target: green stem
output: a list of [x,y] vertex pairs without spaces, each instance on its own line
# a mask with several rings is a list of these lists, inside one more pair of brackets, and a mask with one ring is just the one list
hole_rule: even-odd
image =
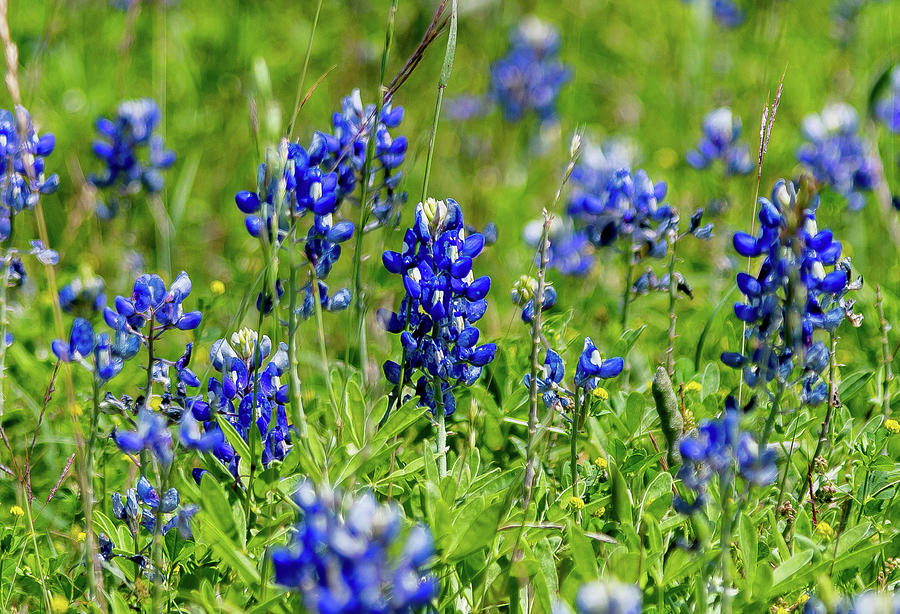
[[301,384],[299,376],[299,361],[297,353],[298,335],[298,325],[296,311],[297,307],[296,268],[292,263],[290,268],[289,287],[290,296],[288,320],[289,331],[288,338],[288,354],[290,373],[290,389],[291,395],[290,402],[296,428],[301,441],[305,441],[308,435],[308,426],[301,395]]
[[309,273],[311,281],[311,291],[313,294],[313,302],[317,328],[318,340],[324,378],[335,417],[335,423],[337,430],[338,441],[340,441],[343,425],[339,407],[334,393],[329,366],[326,344],[326,340],[321,303],[319,299],[318,288],[318,279],[316,275],[315,266],[311,264],[309,266]]
[[722,520],[723,525],[720,540],[721,569],[722,577],[722,614],[730,614],[732,610],[731,606],[730,587],[731,579],[730,581],[729,559],[731,555],[731,547],[732,527],[731,516],[728,512],[728,495],[731,489],[726,485],[730,483],[728,480],[720,480],[721,498]]
[[882,409],[883,416],[886,417],[890,415],[890,406],[891,394],[890,390],[894,375],[892,371],[892,358],[889,346],[888,331],[890,327],[884,315],[883,302],[883,297],[880,286],[876,286],[875,290],[876,294],[876,299],[875,303],[879,320],[879,328],[881,335],[881,346],[882,352],[881,361],[883,370],[882,377],[882,389],[881,393]]
[[572,416],[570,436],[570,471],[572,486],[572,496],[578,496],[577,489],[577,481],[578,477],[577,466],[577,437],[581,407],[579,400],[579,392],[576,388],[576,394],[574,411]]
[[668,312],[669,319],[668,338],[668,345],[666,351],[667,367],[667,371],[670,378],[674,377],[674,344],[676,336],[676,320],[675,307],[677,295],[677,285],[675,275],[675,270],[677,239],[671,235],[669,242],[671,252],[671,256],[668,269],[669,277],[669,282],[668,293],[669,297]]
[[437,440],[438,464],[439,478],[443,478],[447,473],[447,444],[446,419],[441,386],[439,378],[434,380],[436,413],[437,423]]
[[807,481],[811,480],[812,473],[814,469],[816,459],[821,453],[827,440],[831,421],[835,404],[833,401],[835,394],[835,384],[836,360],[835,356],[836,348],[836,338],[833,332],[830,335],[830,352],[828,386],[828,396],[825,416],[821,426],[815,450],[810,460],[807,475],[807,480],[800,484],[798,495],[798,504],[802,506],[807,492]]
[[625,270],[626,276],[623,291],[623,303],[621,321],[621,327],[623,331],[627,329],[628,315],[630,300],[630,296],[634,270],[634,265],[630,243],[625,252]]

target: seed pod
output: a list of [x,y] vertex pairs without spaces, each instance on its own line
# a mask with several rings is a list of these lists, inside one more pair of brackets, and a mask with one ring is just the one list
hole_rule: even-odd
[[661,429],[665,438],[667,447],[667,461],[671,466],[680,460],[677,450],[677,443],[683,433],[683,419],[678,409],[676,396],[673,389],[671,381],[665,369],[660,366],[657,370],[652,383],[652,391],[660,421]]

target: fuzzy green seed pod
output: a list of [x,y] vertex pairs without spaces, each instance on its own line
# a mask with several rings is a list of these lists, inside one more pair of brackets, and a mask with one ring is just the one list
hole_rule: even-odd
[[683,420],[678,408],[677,399],[670,379],[665,368],[659,366],[656,372],[652,384],[652,391],[660,421],[661,429],[666,440],[667,452],[667,461],[671,466],[680,461],[680,456],[677,451],[677,443],[683,433]]

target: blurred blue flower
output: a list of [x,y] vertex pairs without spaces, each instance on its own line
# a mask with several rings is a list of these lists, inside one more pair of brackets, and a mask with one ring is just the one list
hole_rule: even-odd
[[161,415],[148,409],[142,409],[138,414],[137,418],[136,429],[132,431],[115,430],[111,436],[122,451],[131,454],[138,454],[145,450],[151,452],[153,456],[157,458],[161,464],[168,466],[171,462],[173,457],[172,449],[172,436],[168,429],[166,419]]
[[704,169],[710,166],[714,161],[719,160],[723,163],[724,171],[726,175],[747,174],[756,167],[749,154],[749,145],[745,142],[740,142],[741,130],[741,122],[739,117],[734,116],[731,110],[725,106],[709,112],[706,116],[703,123],[703,135],[697,145],[696,149],[689,151],[686,156],[688,163],[695,168]]
[[164,184],[162,172],[171,167],[176,159],[175,153],[166,149],[162,137],[154,133],[162,118],[160,110],[155,101],[146,98],[120,102],[114,119],[99,117],[95,126],[100,136],[92,145],[93,152],[105,166],[99,174],[89,175],[88,181],[101,190],[112,189],[108,203],[98,203],[97,214],[104,219],[110,219],[116,215],[120,206],[142,190],[152,194],[162,191]]
[[101,277],[92,275],[83,275],[75,278],[69,283],[61,287],[58,293],[60,305],[63,311],[68,313],[73,312],[83,317],[95,313],[99,313],[106,304],[105,285],[104,281]]
[[828,186],[847,199],[848,210],[855,211],[862,209],[866,203],[865,193],[873,190],[878,180],[877,163],[871,152],[871,145],[858,134],[858,115],[851,106],[840,103],[826,105],[821,114],[808,115],[804,120],[802,129],[807,142],[797,152],[798,161],[811,171],[818,182]]
[[8,239],[11,229],[11,217],[26,209],[33,209],[41,195],[55,192],[59,184],[58,174],[45,175],[45,157],[51,154],[55,146],[55,138],[53,134],[47,133],[39,137],[33,126],[29,113],[24,107],[16,106],[14,113],[0,108],[0,242]]
[[305,607],[314,612],[327,612],[331,614],[371,614],[404,613],[416,611],[430,603],[438,593],[438,579],[426,570],[434,551],[432,533],[426,526],[418,525],[404,532],[402,519],[397,508],[389,505],[379,505],[370,492],[354,498],[323,487],[317,491],[309,481],[302,481],[294,498],[302,512],[290,545],[272,552],[275,581],[282,586],[301,592]]
[[[745,14],[736,0],[711,0],[711,10],[713,19],[722,27],[729,28],[733,28],[742,24],[745,19]],[[696,0],[682,0],[686,3],[692,3]],[[705,6],[710,0],[700,0]]]
[[553,118],[556,113],[556,102],[561,88],[571,77],[571,70],[557,59],[560,38],[558,31],[552,26],[533,17],[528,17],[511,34],[511,46],[506,56],[496,61],[491,67],[491,79],[488,98],[498,104],[506,121],[518,121],[532,110],[541,121]]
[[753,435],[740,429],[740,417],[736,402],[732,396],[726,400],[725,412],[720,419],[703,421],[695,435],[683,438],[678,446],[683,462],[677,474],[682,483],[696,495],[693,503],[688,503],[679,497],[675,498],[673,504],[680,513],[688,514],[698,511],[706,499],[706,485],[713,476],[718,476],[721,489],[738,475],[752,485],[761,486],[773,483],[777,477],[776,452],[770,448],[761,451]]
[[878,100],[875,105],[875,116],[884,123],[892,133],[900,133],[900,65],[894,67],[891,73],[889,87],[886,95]]
[[[95,335],[93,327],[87,319],[75,318],[68,342],[61,340],[54,340],[51,344],[52,351],[62,362],[79,362],[87,366],[101,382],[107,381],[121,372],[124,362],[124,357],[117,353],[116,349],[111,342],[109,335],[105,333]],[[90,365],[86,362],[89,357],[94,361]]]
[[[553,349],[547,349],[543,370],[536,379],[538,393],[541,394],[544,405],[549,409],[554,409],[558,405],[564,409],[570,407],[572,394],[566,390],[563,382],[565,375],[565,366],[561,357]],[[526,372],[523,382],[526,389],[531,389],[531,374]]]
[[575,605],[578,614],[639,614],[642,610],[642,595],[640,589],[636,586],[619,582],[615,580],[598,580],[581,585],[576,595]]

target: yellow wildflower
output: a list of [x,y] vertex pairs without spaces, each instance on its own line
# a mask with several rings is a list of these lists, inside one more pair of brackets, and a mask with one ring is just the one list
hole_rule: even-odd
[[568,500],[568,506],[573,509],[577,510],[581,510],[585,507],[585,503],[583,499],[579,497],[575,496],[571,496]]
[[58,595],[54,595],[50,598],[52,611],[58,614],[62,614],[68,611],[69,607],[68,601],[65,597]]
[[655,161],[661,168],[666,169],[670,168],[679,161],[679,157],[676,151],[670,148],[661,148],[654,153],[654,157]]
[[689,381],[685,386],[685,392],[699,392],[702,390],[702,386],[699,382],[693,381]]
[[889,419],[884,422],[884,426],[890,433],[895,434],[900,433],[900,422],[894,419]]
[[820,521],[816,526],[816,533],[822,537],[826,540],[830,540],[834,535],[834,530],[829,523],[824,521]]
[[594,460],[594,464],[600,469],[604,470],[608,468],[608,461],[603,457],[598,457]]
[[601,506],[593,511],[592,516],[599,518],[600,518],[604,515],[605,511],[605,507]]
[[13,505],[10,509],[10,513],[14,516],[19,517],[23,517],[25,514],[23,508],[18,505]]
[[210,289],[214,295],[220,296],[225,293],[225,287],[224,283],[220,280],[213,280],[210,284]]
[[601,386],[598,386],[592,391],[592,395],[596,398],[605,401],[609,399],[609,394],[607,390]]
[[77,541],[80,542],[84,542],[86,538],[86,533],[83,531],[79,531],[76,536]]
[[797,601],[797,605],[802,607],[805,603],[809,600],[810,596],[808,593],[803,593],[798,597]]

